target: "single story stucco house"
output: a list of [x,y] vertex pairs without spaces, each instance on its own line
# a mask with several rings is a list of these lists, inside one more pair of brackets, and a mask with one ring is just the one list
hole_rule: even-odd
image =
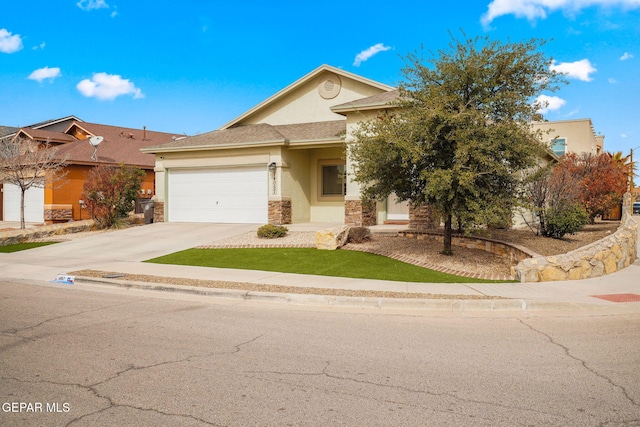
[[283,224],[306,222],[333,222],[357,225],[371,225],[391,219],[406,221],[409,217],[408,206],[404,204],[396,205],[393,198],[370,209],[362,206],[359,186],[348,178],[350,167],[345,151],[345,143],[352,128],[360,122],[376,115],[396,96],[395,88],[324,64],[215,131],[142,149],[143,153],[153,153],[156,157],[156,221]]
[[[307,222],[328,222],[367,226],[385,223],[409,223],[416,228],[426,227],[433,219],[428,208],[414,208],[405,202],[399,204],[393,194],[383,201],[372,205],[362,204],[360,186],[351,180],[353,167],[344,149],[358,123],[378,117],[389,108],[398,95],[396,88],[326,65],[322,65],[269,98],[215,131],[144,148],[143,153],[155,154],[156,197],[154,221],[283,224]],[[543,130],[550,149],[541,162],[557,161],[559,155],[572,151],[601,151],[604,137],[595,135],[590,118],[563,122],[532,123],[533,130]],[[514,215],[515,224],[520,225],[521,214]]]

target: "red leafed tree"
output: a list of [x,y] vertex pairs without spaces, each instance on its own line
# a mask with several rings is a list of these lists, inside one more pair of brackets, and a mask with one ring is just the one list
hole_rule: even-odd
[[596,216],[608,213],[620,203],[627,188],[627,174],[622,166],[617,163],[607,153],[596,156],[589,154],[578,155],[573,152],[563,156],[552,175],[569,175],[577,178],[579,185],[578,198],[588,214],[592,223]]
[[101,165],[94,168],[87,173],[82,195],[86,207],[98,224],[104,227],[113,227],[118,225],[118,220],[126,216],[134,207],[134,202],[140,190],[145,173],[142,169],[130,165],[111,166]]

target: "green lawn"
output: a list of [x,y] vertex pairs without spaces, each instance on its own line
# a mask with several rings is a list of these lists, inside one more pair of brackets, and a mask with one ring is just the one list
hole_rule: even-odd
[[20,251],[34,248],[42,246],[45,246],[57,243],[58,242],[30,242],[26,243],[22,243],[4,246],[0,246],[0,253],[8,253]]
[[190,249],[145,261],[154,263],[269,271],[289,273],[398,281],[440,283],[466,283],[493,282],[486,280],[474,279],[443,273],[409,264],[382,256],[362,252],[341,250],[331,251],[308,248],[244,248],[240,249]]

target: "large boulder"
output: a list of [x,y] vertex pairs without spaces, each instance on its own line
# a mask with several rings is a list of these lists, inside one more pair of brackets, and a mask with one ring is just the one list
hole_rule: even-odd
[[347,242],[349,231],[349,226],[342,226],[329,229],[321,230],[316,232],[316,248],[322,250],[335,250],[343,246]]

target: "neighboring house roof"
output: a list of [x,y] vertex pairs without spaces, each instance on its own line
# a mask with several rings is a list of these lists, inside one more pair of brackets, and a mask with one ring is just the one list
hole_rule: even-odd
[[72,115],[56,119],[52,119],[45,121],[25,126],[20,127],[16,127],[0,126],[0,137],[11,137],[15,136],[17,132],[21,129],[45,129],[51,127],[55,128],[69,121],[82,122],[82,120]]
[[26,126],[23,126],[23,128],[29,128],[38,129],[48,127],[54,125],[58,123],[67,121],[72,120],[76,122],[81,122],[83,121],[75,116],[71,115],[71,116],[62,117],[62,118],[53,119]]
[[346,120],[328,121],[286,125],[271,125],[263,123],[252,125],[247,125],[218,130],[191,137],[177,139],[158,146],[153,146],[141,149],[145,153],[152,153],[176,151],[188,151],[208,149],[220,149],[238,147],[278,145],[305,145],[322,142],[340,142],[344,140],[346,129]]
[[330,72],[340,76],[354,80],[385,91],[390,91],[395,88],[360,76],[328,65],[322,65],[278,92],[244,113],[222,126],[220,129],[227,129],[239,124],[245,119],[259,110],[265,109],[268,106],[275,103],[282,98],[311,80],[323,72]]
[[2,137],[12,135],[16,133],[19,129],[18,127],[4,126],[0,126],[0,137]]
[[22,136],[33,140],[40,141],[47,141],[57,143],[67,143],[77,141],[74,137],[65,133],[60,132],[56,132],[40,129],[21,128],[16,134],[17,138]]
[[[83,122],[71,124],[65,133],[75,136],[75,140],[62,146],[58,149],[57,154],[60,158],[66,158],[68,163],[77,164],[94,164],[98,163],[107,164],[127,164],[147,168],[153,168],[155,163],[154,156],[140,152],[143,148],[164,143],[172,140],[178,136],[174,134],[151,131],[143,129],[136,129]],[[101,136],[105,139],[97,147],[97,163],[91,159],[95,148],[87,141],[93,136]]]
[[331,111],[339,114],[353,111],[374,110],[386,107],[391,107],[391,104],[397,100],[399,96],[399,92],[397,89],[391,91],[360,99],[338,105],[331,107]]

